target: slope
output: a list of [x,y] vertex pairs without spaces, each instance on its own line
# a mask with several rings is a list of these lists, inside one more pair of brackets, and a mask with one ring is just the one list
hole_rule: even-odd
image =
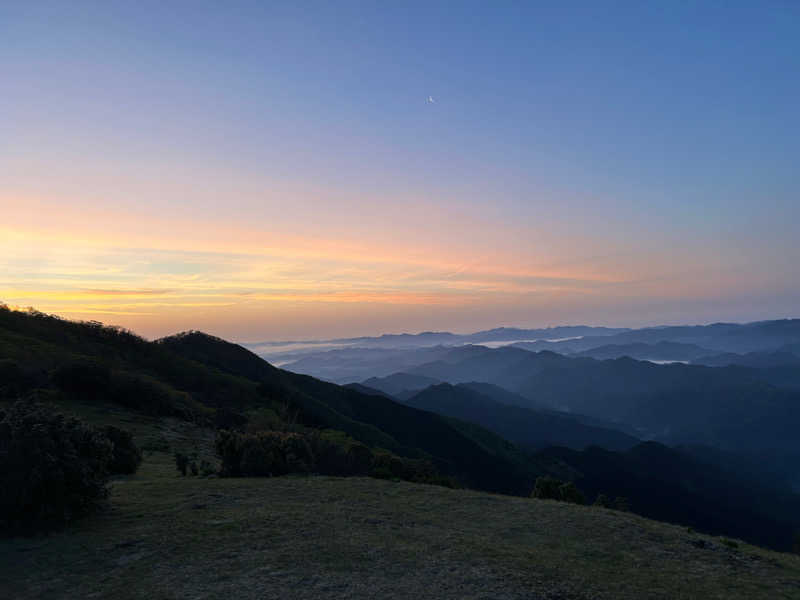
[[111,495],[111,510],[104,516],[78,523],[71,530],[40,540],[0,540],[0,583],[5,597],[18,599],[103,597],[123,600],[189,597],[254,599],[263,597],[294,599],[373,597],[403,599],[497,598],[543,600],[719,598],[754,600],[797,597],[800,586],[800,557],[771,552],[615,511],[421,485],[354,478],[209,479],[176,477],[172,467],[158,462],[157,455],[147,458],[139,474],[119,481]]
[[579,449],[592,445],[613,449],[628,449],[639,443],[638,439],[618,431],[585,425],[567,416],[542,412],[496,402],[489,397],[464,385],[439,384],[429,387],[404,401],[408,405],[480,424],[524,448],[535,449],[550,446],[563,446]]

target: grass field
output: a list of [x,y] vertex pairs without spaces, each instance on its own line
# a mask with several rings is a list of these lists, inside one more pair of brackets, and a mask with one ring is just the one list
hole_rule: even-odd
[[685,529],[610,510],[405,483],[362,478],[298,477],[242,479],[179,477],[166,447],[209,451],[210,432],[167,421],[145,420],[122,412],[77,407],[86,420],[112,422],[134,429],[140,444],[150,448],[138,474],[114,480],[109,511],[74,523],[68,530],[48,536],[0,540],[0,598],[108,598],[156,600],[186,598],[266,599],[319,598],[550,598],[665,598],[773,599],[800,598],[800,558],[690,532]]

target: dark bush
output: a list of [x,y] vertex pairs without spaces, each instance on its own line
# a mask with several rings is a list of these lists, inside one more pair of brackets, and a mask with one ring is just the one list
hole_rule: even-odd
[[360,443],[356,443],[351,445],[347,452],[347,460],[350,474],[355,475],[367,475],[371,470],[374,459],[373,452],[365,445]]
[[217,429],[241,430],[248,422],[248,417],[224,407],[220,407],[216,409],[214,417],[214,424]]
[[174,457],[177,470],[182,474],[180,475],[186,476],[189,463],[189,457],[181,452],[175,452]]
[[614,509],[619,511],[630,512],[630,501],[625,497],[619,496],[614,499]]
[[380,453],[375,456],[373,468],[371,475],[376,478],[389,479],[402,479],[405,473],[405,469],[403,461],[396,456],[386,453]]
[[585,504],[585,498],[582,492],[570,481],[559,486],[560,501],[578,504]]
[[0,398],[6,398],[17,399],[21,397],[25,391],[31,387],[31,378],[27,376],[23,370],[16,361],[8,359],[0,359]]
[[318,435],[314,435],[309,439],[315,460],[315,471],[321,474],[341,476],[346,476],[351,474],[347,445],[336,442]]
[[339,432],[333,431],[305,433],[269,431],[245,433],[222,431],[217,435],[216,450],[222,462],[220,476],[252,475],[259,476],[276,476],[291,473],[314,473],[343,476],[354,475],[369,475],[381,478],[406,480],[454,487],[454,482],[441,476],[430,461],[397,457],[385,451],[374,452],[368,447]]
[[277,474],[298,473],[307,473],[314,470],[314,457],[309,443],[307,437],[301,434],[273,432],[272,435],[265,436],[270,446],[282,460],[286,465]]
[[612,508],[612,502],[610,498],[605,494],[600,493],[596,498],[592,505],[607,508]]
[[108,465],[112,457],[112,443],[103,433],[88,427],[76,418],[65,416],[44,405],[21,400],[6,411],[0,413],[0,473],[2,477],[0,488],[0,528],[8,533],[26,533],[60,527],[75,518],[101,508],[107,496]]
[[432,462],[422,459],[416,459],[402,458],[403,469],[402,478],[409,481],[420,483],[432,483],[444,485],[452,487],[448,480],[440,476],[440,475]]
[[564,482],[558,479],[547,476],[537,477],[531,496],[532,498],[545,499],[549,499],[579,504],[585,504],[585,498],[582,492],[571,482]]
[[131,433],[108,424],[102,431],[113,444],[112,457],[108,467],[110,474],[128,474],[135,473],[142,459],[142,455],[140,450],[135,444]]
[[563,483],[562,481],[548,476],[544,476],[542,477],[537,477],[531,497],[541,499],[546,499],[561,500],[561,494],[560,487]]
[[271,431],[243,434],[225,430],[218,433],[215,444],[217,452],[222,461],[220,474],[224,476],[252,475],[259,476],[276,476],[291,473],[312,471],[315,462],[309,441],[302,434]]
[[600,493],[596,498],[593,504],[595,506],[599,506],[604,508],[613,509],[620,511],[629,512],[630,510],[630,505],[629,501],[626,497],[618,496],[613,500],[605,494]]

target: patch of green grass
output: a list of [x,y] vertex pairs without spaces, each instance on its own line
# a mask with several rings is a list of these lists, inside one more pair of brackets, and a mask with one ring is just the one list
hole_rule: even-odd
[[571,505],[405,483],[360,478],[290,477],[267,479],[203,479],[177,476],[167,455],[153,455],[136,476],[114,482],[111,509],[105,514],[82,520],[68,531],[41,538],[0,541],[0,579],[15,598],[214,598],[234,595],[238,598],[397,597],[628,598],[791,598],[800,593],[800,558],[773,553],[741,544],[735,551],[708,538],[704,549],[691,544],[698,536],[679,528],[630,515]]

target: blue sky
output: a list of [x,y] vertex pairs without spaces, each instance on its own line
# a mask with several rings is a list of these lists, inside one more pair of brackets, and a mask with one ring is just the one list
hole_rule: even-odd
[[[800,298],[797,161],[800,149],[800,4],[775,2],[147,3],[5,3],[0,9],[0,63],[5,91],[0,96],[0,202],[8,206],[7,228],[27,236],[6,237],[0,299],[19,305],[31,303],[78,318],[95,313],[156,335],[168,326],[158,315],[202,302],[174,290],[157,305],[133,302],[81,300],[96,285],[69,284],[53,275],[112,262],[103,290],[139,292],[166,278],[170,290],[180,289],[187,273],[209,278],[196,292],[217,306],[187,316],[187,325],[238,337],[352,333],[579,321],[630,324],[790,316]],[[131,247],[151,258],[133,269]],[[230,300],[231,293],[263,296],[261,302]],[[231,254],[247,273],[230,267]],[[540,283],[556,277],[564,286]],[[342,301],[343,286],[354,294]]]

